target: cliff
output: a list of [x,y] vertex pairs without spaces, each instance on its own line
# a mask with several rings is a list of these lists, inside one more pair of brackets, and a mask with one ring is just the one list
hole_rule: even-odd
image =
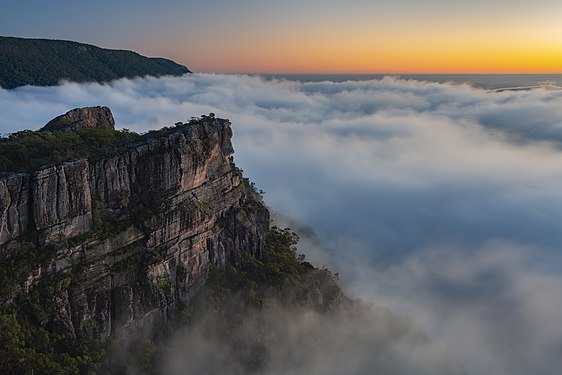
[[[0,139],[0,174],[0,374],[177,374],[194,373],[239,375],[251,373],[273,374],[328,373],[369,373],[396,374],[426,373],[437,374],[465,374],[451,359],[440,351],[406,319],[393,316],[389,311],[348,299],[337,284],[337,276],[326,269],[317,269],[295,250],[299,237],[289,229],[269,228],[269,213],[251,184],[233,163],[230,122],[211,115],[142,135],[114,129],[114,119],[108,107],[78,108],[54,119],[38,132],[24,131]],[[62,153],[71,144],[72,152]]]
[[44,86],[58,85],[63,80],[78,82],[106,82],[121,78],[131,78],[135,77],[171,75],[179,76],[190,72],[186,67],[164,58],[149,58],[132,51],[106,49],[86,44],[62,40],[32,39],[0,36],[0,87],[10,89],[25,85]]
[[[179,306],[188,304],[195,292],[206,282],[212,266],[220,269],[234,263],[243,253],[259,257],[269,223],[269,213],[233,163],[230,121],[209,116],[136,139],[116,155],[74,160],[27,173],[10,173],[0,178],[0,274],[2,278],[1,305],[23,306],[25,299],[36,298],[45,311],[38,323],[44,327],[53,327],[78,337],[92,337],[99,341],[170,319]],[[110,113],[106,107],[73,110],[41,131],[60,130],[62,124],[90,123],[87,128],[106,127]],[[90,131],[79,126],[80,131]]]

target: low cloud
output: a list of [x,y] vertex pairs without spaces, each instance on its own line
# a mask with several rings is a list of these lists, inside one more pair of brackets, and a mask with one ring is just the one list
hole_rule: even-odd
[[276,211],[310,227],[316,238],[305,243],[310,258],[334,266],[349,294],[384,304],[400,314],[408,314],[432,339],[453,349],[470,373],[547,374],[562,366],[562,333],[558,328],[561,316],[562,263],[558,254],[562,238],[562,90],[540,90],[491,92],[464,85],[430,83],[388,77],[375,81],[302,83],[245,76],[195,74],[180,78],[120,80],[107,85],[69,83],[53,88],[22,87],[12,91],[0,90],[0,132],[4,134],[25,128],[38,129],[50,119],[75,107],[106,104],[113,110],[118,126],[142,132],[210,112],[233,121],[236,162],[265,194],[266,201]]
[[257,311],[249,308],[239,314],[244,318],[230,322],[228,327],[221,327],[212,310],[205,312],[202,318],[192,323],[189,328],[175,334],[168,344],[162,365],[164,374],[211,374],[242,375],[247,373],[284,375],[295,374],[326,375],[355,374],[391,374],[464,375],[464,370],[443,348],[430,341],[408,318],[395,316],[389,310],[379,306],[359,304],[340,310],[322,314],[310,309],[288,307],[282,304],[272,302]]
[[556,323],[562,319],[562,280],[557,266],[552,267],[548,262],[557,261],[540,249],[502,242],[491,242],[477,249],[450,246],[427,248],[416,252],[403,261],[388,267],[362,267],[356,264],[353,269],[359,276],[354,280],[352,289],[365,298],[377,300],[396,311],[407,312],[439,342],[454,350],[455,354],[461,357],[469,372],[476,374],[549,374],[562,365],[562,328]]

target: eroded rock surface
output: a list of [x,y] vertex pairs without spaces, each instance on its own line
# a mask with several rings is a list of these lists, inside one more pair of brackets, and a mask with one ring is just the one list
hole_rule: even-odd
[[64,131],[72,131],[80,129],[90,129],[104,127],[108,127],[114,130],[115,122],[112,113],[108,107],[102,106],[93,107],[77,108],[70,111],[63,115],[57,117],[47,123],[40,131],[49,131],[53,132]]
[[[204,117],[133,145],[128,150],[113,157],[92,161],[81,159],[30,173],[13,174],[0,178],[0,257],[7,259],[18,256],[26,241],[33,241],[41,249],[56,249],[54,257],[29,274],[27,280],[2,299],[4,303],[32,290],[47,281],[54,285],[52,299],[56,313],[50,317],[52,324],[62,325],[79,336],[92,334],[100,340],[139,327],[144,327],[169,319],[180,305],[188,304],[191,297],[206,280],[211,267],[224,267],[235,262],[243,251],[255,256],[261,252],[269,222],[269,213],[250,187],[242,179],[241,172],[231,161],[232,147],[230,121],[211,117]],[[99,126],[113,126],[113,116],[106,116],[103,106],[95,110],[72,111],[50,122],[54,124],[70,123],[68,130]]]

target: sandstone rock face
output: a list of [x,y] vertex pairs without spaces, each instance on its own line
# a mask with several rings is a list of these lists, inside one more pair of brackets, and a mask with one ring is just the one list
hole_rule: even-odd
[[57,281],[53,301],[56,305],[56,324],[64,326],[79,336],[92,334],[100,340],[132,330],[165,321],[171,317],[179,306],[188,304],[192,295],[206,282],[211,266],[224,267],[236,260],[242,251],[256,256],[261,253],[269,223],[269,213],[241,177],[241,173],[230,160],[232,149],[230,123],[226,120],[206,117],[139,144],[116,156],[95,161],[78,160],[28,174],[14,174],[0,179],[0,257],[12,257],[25,233],[34,232],[41,247],[56,247],[56,255],[32,273],[17,293],[28,293],[46,280]]
[[33,176],[32,181],[33,217],[36,229],[42,232],[43,243],[49,243],[53,236],[71,238],[90,231],[93,225],[92,218],[92,211],[91,194],[89,186],[89,164],[85,159],[65,164],[36,172]]
[[16,174],[6,177],[0,179],[0,245],[10,240],[17,238],[27,229],[29,220],[30,180],[30,176],[26,174]]
[[107,107],[97,106],[99,107],[89,107],[73,109],[65,114],[57,117],[45,125],[40,131],[50,131],[54,132],[63,131],[72,131],[80,129],[88,129],[103,127],[108,127],[114,129],[115,123],[113,116],[109,108]]

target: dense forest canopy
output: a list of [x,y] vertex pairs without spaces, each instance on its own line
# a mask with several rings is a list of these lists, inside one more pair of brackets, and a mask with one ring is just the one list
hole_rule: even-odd
[[190,72],[187,68],[170,60],[161,58],[149,58],[132,51],[105,49],[90,45],[69,41],[38,39],[29,39],[10,37],[0,37],[0,87],[10,89],[25,85],[44,86],[58,85],[63,80],[78,82],[107,82],[115,79],[147,76],[182,75]]

